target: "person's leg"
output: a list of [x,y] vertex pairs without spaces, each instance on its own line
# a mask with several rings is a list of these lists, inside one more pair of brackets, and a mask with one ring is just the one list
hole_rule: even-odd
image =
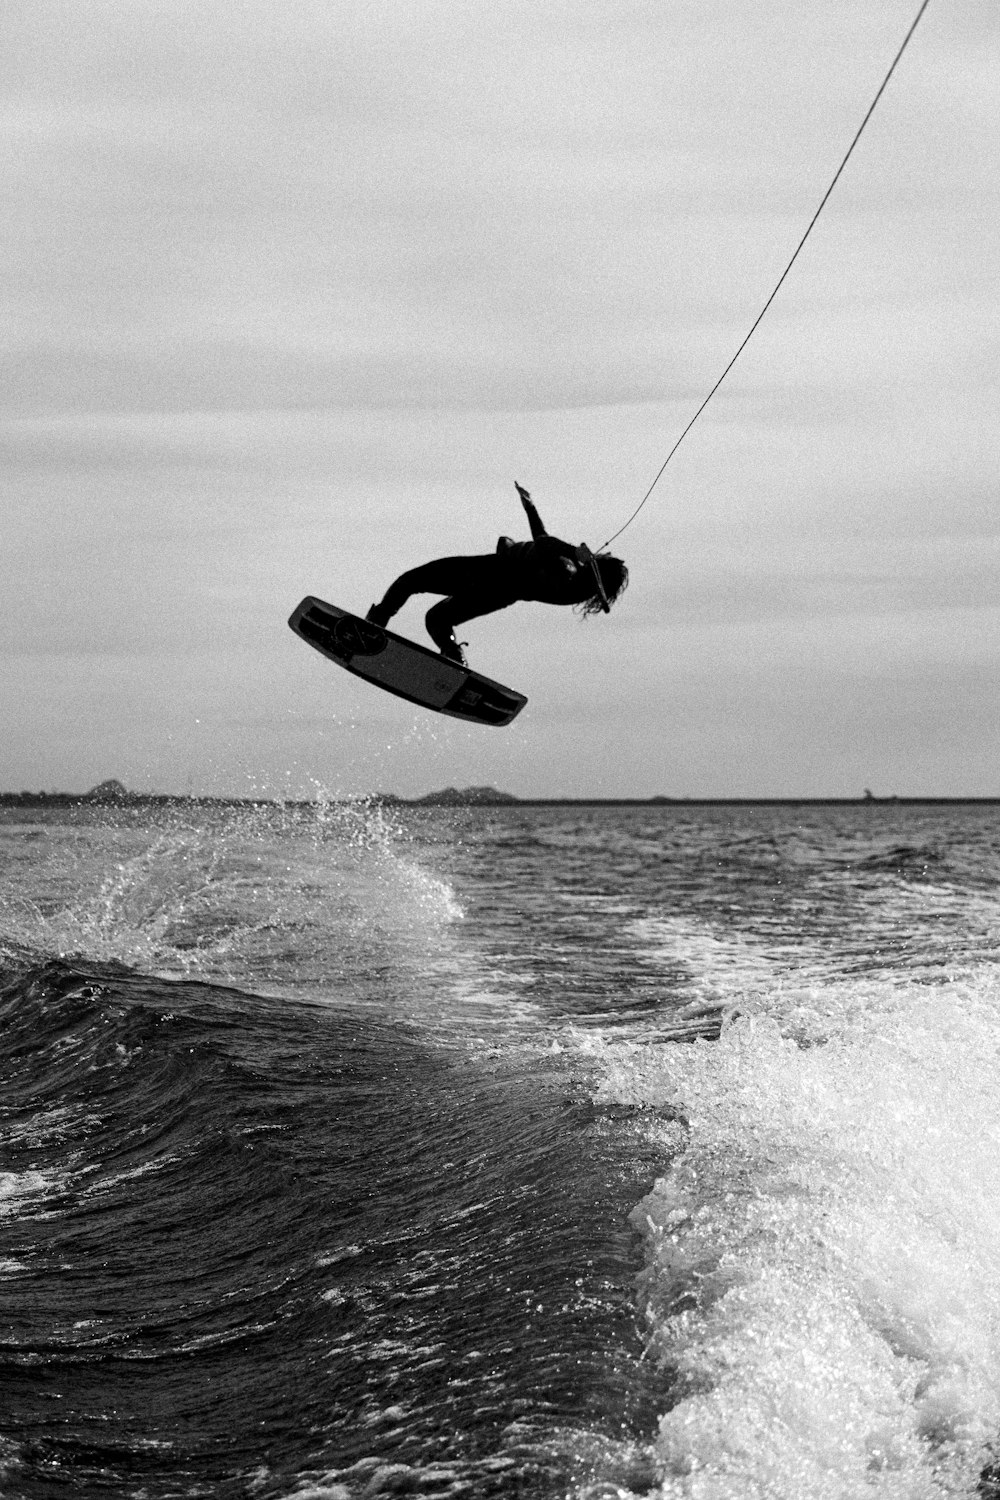
[[505,608],[516,602],[517,596],[507,587],[500,587],[495,584],[474,594],[465,592],[444,599],[429,610],[424,620],[429,634],[443,655],[465,664],[465,658],[454,634],[455,625]]
[[484,555],[460,556],[437,559],[403,573],[392,583],[379,603],[373,605],[368,613],[368,619],[384,627],[413,594],[430,592],[445,595],[462,594],[495,585],[499,561],[495,554]]

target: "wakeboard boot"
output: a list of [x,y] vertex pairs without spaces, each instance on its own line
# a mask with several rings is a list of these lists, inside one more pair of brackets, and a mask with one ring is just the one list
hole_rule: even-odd
[[468,667],[468,662],[463,649],[463,645],[468,643],[459,643],[453,636],[450,641],[439,642],[440,653],[445,658],[463,667]]

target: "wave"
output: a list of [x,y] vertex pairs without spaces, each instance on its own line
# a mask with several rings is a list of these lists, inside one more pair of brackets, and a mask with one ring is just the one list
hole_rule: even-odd
[[302,1493],[327,1474],[335,1494],[361,1495],[374,1478],[427,1493],[552,1493],[587,1448],[586,1464],[619,1477],[648,1472],[649,1388],[624,1287],[638,1262],[622,1226],[625,1210],[653,1177],[636,1112],[569,1103],[558,1057],[526,1074],[428,1046],[422,1028],[353,1010],[294,1004],[189,980],[153,978],[114,964],[59,961],[6,965],[0,979],[0,1076],[4,1077],[5,1166],[0,1179],[0,1266],[8,1328],[0,1353],[0,1453],[4,1494],[28,1496],[84,1487],[88,1494]]
[[861,871],[884,872],[895,872],[914,878],[922,876],[938,876],[940,871],[947,869],[947,863],[939,850],[929,846],[897,845],[889,849],[855,860],[854,868]]
[[602,1098],[681,1111],[688,1134],[671,1138],[675,1162],[633,1212],[633,1223],[647,1238],[647,1264],[642,1283],[649,1358],[669,1370],[675,1383],[674,1403],[661,1419],[656,1445],[664,1495],[681,1500],[861,1500],[922,1500],[973,1491],[1000,1448],[1000,1074],[1000,980],[987,968],[952,983],[935,985],[859,982],[745,992],[716,1042],[685,1046],[608,1048]]
[[355,976],[393,959],[404,963],[407,949],[425,961],[463,913],[452,887],[417,856],[412,837],[390,811],[376,804],[318,805],[308,807],[165,808],[159,812],[106,809],[73,827],[40,830],[33,827],[2,830],[7,858],[0,882],[0,955],[32,954],[37,959],[77,955],[91,962],[117,962],[157,976],[198,978],[275,993],[351,989]]

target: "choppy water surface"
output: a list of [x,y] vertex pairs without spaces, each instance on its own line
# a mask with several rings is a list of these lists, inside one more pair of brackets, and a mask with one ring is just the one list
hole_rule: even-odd
[[998,807],[510,808],[459,812],[335,807],[205,807],[0,811],[0,1495],[299,1497],[336,1500],[379,1494],[605,1497],[653,1494],[696,1500],[915,1500],[991,1493],[1000,1449],[1000,815]]

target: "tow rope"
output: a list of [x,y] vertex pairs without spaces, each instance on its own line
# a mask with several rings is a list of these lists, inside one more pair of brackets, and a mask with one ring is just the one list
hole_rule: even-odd
[[746,335],[724,369],[674,443],[642,499],[620,528],[602,544],[599,551],[603,551],[629,527],[646,504],[663,473],[685,438],[720,387],[760,324],[793,266],[833,191],[915,31],[930,1],[923,0],[884,78],[816,210],[788,263]]

